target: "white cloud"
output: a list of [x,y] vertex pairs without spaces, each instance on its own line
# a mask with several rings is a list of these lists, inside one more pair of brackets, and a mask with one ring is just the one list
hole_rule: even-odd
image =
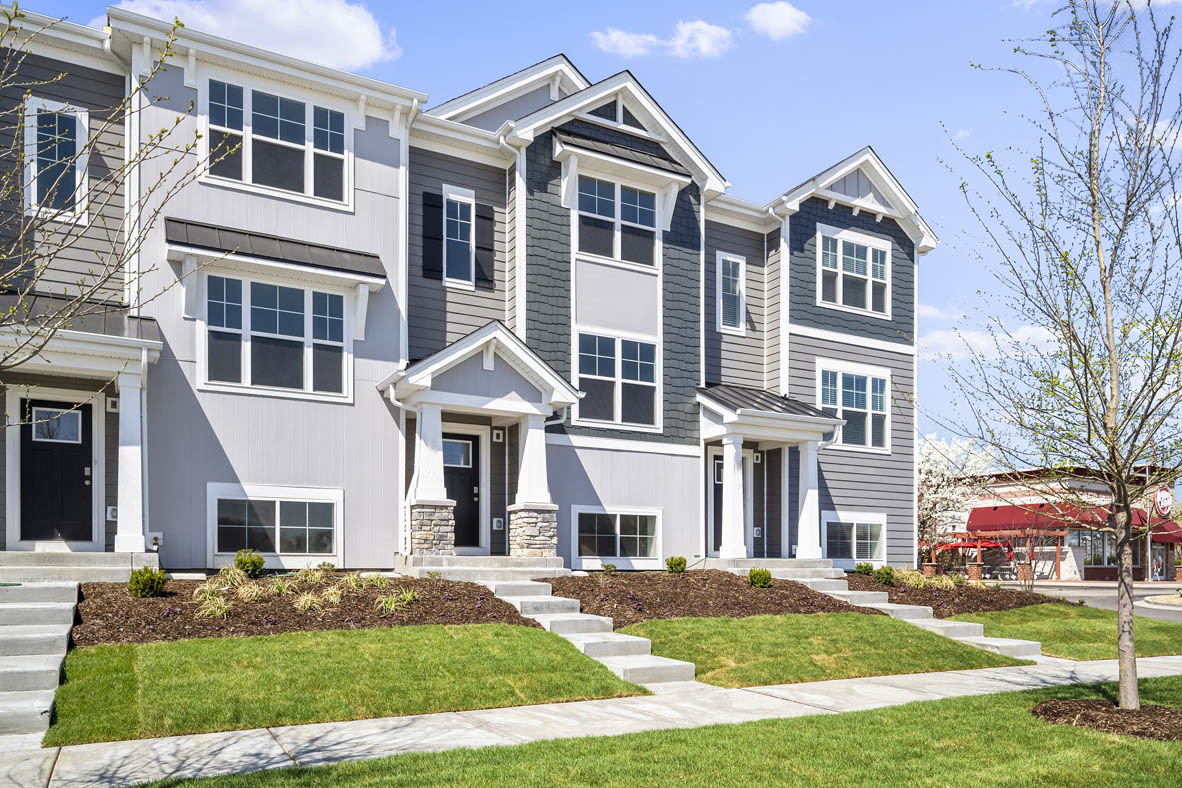
[[752,29],[758,33],[776,41],[804,32],[811,20],[808,14],[781,0],[782,1],[760,3],[750,8],[745,16]]
[[717,57],[729,49],[733,43],[732,33],[727,28],[711,24],[701,20],[688,21],[679,21],[676,26],[674,35],[669,44],[671,53],[675,56],[683,58],[700,57]]
[[614,28],[609,28],[604,31],[593,31],[590,35],[595,46],[605,52],[626,57],[634,57],[646,55],[663,42],[655,35],[642,33],[632,33]]
[[957,129],[952,135],[952,141],[959,141],[971,136],[973,130],[969,129]]
[[733,33],[726,28],[700,20],[680,21],[676,24],[673,35],[666,39],[650,33],[637,33],[611,28],[589,33],[593,44],[602,51],[624,57],[638,57],[660,51],[680,58],[709,57],[718,57],[733,46]]
[[1011,332],[1009,336],[1001,335],[997,337],[984,330],[933,330],[919,337],[919,356],[922,361],[956,361],[966,358],[971,353],[987,358],[997,357],[999,348],[1009,353],[1014,343],[1035,348],[1047,348],[1055,339],[1048,329],[1036,326],[1024,325]]
[[960,319],[963,315],[958,312],[947,310],[935,305],[921,303],[917,305],[917,316],[921,319],[929,320],[952,321]]
[[[401,56],[394,27],[385,32],[363,3],[346,0],[122,0],[117,7],[168,21],[179,18],[188,28],[225,37],[329,67],[356,70]],[[105,24],[105,19],[96,20],[99,27]]]

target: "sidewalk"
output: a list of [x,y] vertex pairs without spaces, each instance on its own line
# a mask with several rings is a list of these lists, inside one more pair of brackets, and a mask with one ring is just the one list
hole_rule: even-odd
[[[540,740],[594,735],[599,736],[864,710],[918,701],[1117,680],[1116,660],[1077,662],[1043,657],[1033,666],[911,674],[724,690],[692,681],[653,686],[654,696],[589,701],[294,726],[49,748],[17,750],[0,740],[0,788],[126,786],[166,778],[185,778],[383,757],[401,753],[520,744]],[[1182,674],[1182,655],[1138,659],[1140,678]]]

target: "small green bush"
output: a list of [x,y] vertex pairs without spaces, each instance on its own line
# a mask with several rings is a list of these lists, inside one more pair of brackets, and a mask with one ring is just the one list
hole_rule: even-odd
[[336,568],[332,562],[324,561],[318,564],[316,568],[326,573],[330,573],[335,572]]
[[617,567],[614,563],[607,563],[605,562],[601,564],[601,569],[604,574],[610,574],[616,571]]
[[293,606],[298,610],[302,612],[314,612],[323,609],[324,603],[320,596],[310,591],[299,594],[293,601]]
[[376,588],[386,588],[389,584],[389,578],[383,575],[371,575],[363,578],[365,585]]
[[953,577],[946,575],[937,575],[936,577],[927,579],[926,586],[932,588],[943,590],[955,590],[957,583]]
[[431,580],[442,580],[442,571],[427,571],[427,578]]
[[417,600],[417,594],[413,589],[408,588],[396,593],[392,593],[380,596],[375,601],[375,609],[382,614],[393,614],[401,611]]
[[254,579],[262,576],[265,561],[264,557],[255,550],[244,549],[236,552],[234,559],[234,567],[245,573],[247,577]]
[[352,590],[359,590],[365,586],[365,580],[359,572],[354,571],[346,574],[341,577],[339,581],[341,584]]
[[248,583],[250,579],[246,572],[235,566],[223,566],[217,575],[216,580],[225,587],[230,588],[234,588]]
[[895,586],[895,570],[890,566],[884,566],[872,572],[875,581],[883,585],[891,586]]
[[200,618],[219,619],[226,619],[230,611],[231,607],[227,599],[223,596],[214,595],[206,597],[202,600],[195,615]]
[[138,598],[163,596],[166,582],[165,571],[144,566],[133,571],[128,582],[128,588],[131,595]]
[[854,572],[860,575],[871,576],[873,573],[873,565],[869,562],[861,562],[856,564]]
[[763,568],[752,568],[749,572],[748,578],[751,586],[759,588],[767,588],[771,586],[772,580],[772,576],[770,570]]
[[298,588],[294,580],[288,577],[278,576],[273,579],[271,587],[272,593],[278,596],[284,595],[295,592]]
[[685,572],[687,565],[687,559],[683,556],[671,556],[666,559],[665,564],[668,573],[679,574]]
[[240,602],[249,604],[261,601],[269,596],[268,590],[262,585],[252,583],[240,586],[236,590],[236,594]]
[[342,601],[344,594],[344,590],[339,584],[325,589],[321,592],[321,597],[328,605],[338,605]]
[[927,587],[932,584],[930,578],[925,578],[922,572],[905,568],[901,568],[893,571],[894,573],[893,578],[897,584],[918,589],[922,589]]

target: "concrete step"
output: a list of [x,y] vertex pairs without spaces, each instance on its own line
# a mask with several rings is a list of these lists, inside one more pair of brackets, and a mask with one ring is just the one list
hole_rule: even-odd
[[985,637],[960,637],[956,640],[989,651],[1014,658],[1029,658],[1041,655],[1041,643],[1032,641],[1003,638]]
[[435,569],[424,567],[413,567],[406,570],[404,574],[414,577],[428,577],[430,572],[439,572],[442,579],[482,583],[486,585],[499,581],[525,581],[541,578],[561,577],[570,575],[570,569],[558,567],[519,567],[498,569],[474,567],[450,567]]
[[756,567],[772,569],[777,568],[793,568],[798,569],[819,568],[828,569],[833,567],[831,559],[796,559],[774,558],[738,558],[734,559],[708,558],[702,563],[702,568],[715,569],[751,568]]
[[45,731],[49,726],[54,700],[54,690],[39,690],[20,692],[0,692],[0,735],[35,733]]
[[132,567],[96,566],[28,566],[24,565],[14,566],[0,565],[0,583],[85,582],[127,582],[132,571]]
[[843,592],[848,590],[848,583],[844,580],[830,579],[804,578],[796,581],[812,590],[832,595],[836,592]]
[[928,606],[906,605],[884,602],[858,605],[879,610],[894,618],[911,621],[911,620],[932,618],[932,609]]
[[628,656],[608,656],[597,659],[610,670],[625,681],[644,684],[680,681],[693,681],[695,677],[695,664],[653,655],[630,655]]
[[489,586],[495,595],[499,597],[510,596],[520,597],[533,596],[551,596],[552,588],[549,583],[530,581],[493,581]]
[[60,683],[61,671],[64,655],[24,655],[0,658],[0,693],[45,690],[54,691]]
[[136,568],[142,566],[159,566],[159,555],[151,552],[133,553],[82,552],[58,551],[0,551],[0,567],[37,567],[108,568]]
[[71,628],[69,625],[43,625],[33,626],[24,625],[3,627],[0,631],[0,657],[27,655],[64,654],[67,650]]
[[0,627],[28,625],[53,625],[57,624],[71,626],[74,621],[75,602],[46,602],[42,603],[29,602],[25,603],[8,603],[0,604]]
[[983,625],[978,623],[953,621],[934,618],[930,619],[917,619],[910,622],[923,629],[950,638],[979,637],[983,635]]
[[562,635],[585,655],[597,659],[603,657],[649,655],[651,651],[651,641],[646,638],[614,632],[602,632],[600,633],[570,633]]
[[554,613],[552,614],[538,614],[530,616],[535,620],[545,629],[560,635],[579,633],[590,633],[611,632],[613,628],[613,622],[612,618],[581,613]]
[[448,556],[413,554],[399,558],[395,564],[406,567],[427,567],[431,568],[452,567],[481,567],[490,568],[539,567],[560,568],[564,567],[564,560],[560,557],[500,556],[472,556],[458,555]]
[[852,590],[845,590],[839,591],[826,592],[831,596],[837,599],[859,606],[887,603],[889,598],[887,592],[860,591]]
[[579,600],[561,597],[547,596],[497,596],[512,605],[524,616],[532,616],[539,614],[578,613],[581,608]]
[[35,602],[65,602],[76,603],[78,599],[78,583],[74,582],[46,583],[33,583],[0,586],[0,604]]

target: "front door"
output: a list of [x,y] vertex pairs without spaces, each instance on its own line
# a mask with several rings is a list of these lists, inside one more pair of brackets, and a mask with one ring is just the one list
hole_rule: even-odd
[[455,548],[480,548],[479,455],[478,437],[470,435],[443,434],[444,473],[445,485],[449,499],[455,500]]
[[1152,574],[1151,577],[1154,580],[1174,579],[1172,577],[1168,578],[1165,565],[1166,555],[1165,544],[1154,543],[1151,547]]
[[35,400],[21,400],[21,519],[21,540],[66,540],[89,541],[93,538],[92,441],[91,405]]

